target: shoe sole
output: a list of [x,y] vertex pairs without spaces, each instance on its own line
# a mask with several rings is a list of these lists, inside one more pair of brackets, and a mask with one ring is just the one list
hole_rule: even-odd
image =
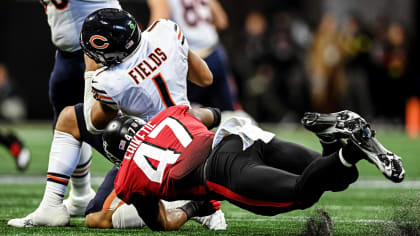
[[[392,161],[394,160],[398,161],[398,156],[388,150],[375,138],[371,136],[370,140],[374,145],[373,149],[377,149],[379,151],[370,151],[363,147],[359,141],[353,137],[351,137],[351,141],[362,151],[366,154],[367,160],[375,164],[378,169],[384,174],[384,176],[394,182],[398,183],[403,180],[405,175],[405,171],[401,164],[402,171],[398,175],[393,174],[392,166]],[[384,156],[383,161],[378,157],[382,155]],[[389,162],[389,164],[385,163],[385,160]]]
[[318,135],[328,135],[339,136],[336,138],[346,138],[351,135],[351,131],[337,127],[339,123],[338,117],[337,113],[326,114],[316,113],[305,113],[303,118],[302,118],[301,122],[305,128],[314,133]]

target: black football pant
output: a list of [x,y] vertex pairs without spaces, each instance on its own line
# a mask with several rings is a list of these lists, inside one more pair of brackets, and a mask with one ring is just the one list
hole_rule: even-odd
[[242,147],[242,142],[238,135],[229,135],[213,150],[204,167],[204,179],[213,199],[227,200],[233,204],[257,214],[266,215],[273,215],[297,209],[304,209],[316,203],[325,191],[341,191],[345,189],[359,177],[356,167],[349,168],[341,165],[337,152],[324,157],[319,153],[294,143],[286,142],[275,138],[267,144],[261,141],[257,141],[250,147],[243,152]]
[[60,112],[67,106],[74,105],[83,101],[84,97],[84,74],[85,70],[84,55],[82,50],[71,53],[58,50],[57,49],[53,71],[51,73],[49,83],[49,99],[52,106],[54,115],[53,122],[53,129],[54,129]]

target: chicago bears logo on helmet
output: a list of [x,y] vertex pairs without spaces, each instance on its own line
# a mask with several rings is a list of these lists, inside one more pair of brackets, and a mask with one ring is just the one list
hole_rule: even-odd
[[[100,49],[104,49],[108,47],[109,45],[107,38],[104,37],[100,35],[94,35],[90,37],[89,43],[95,48]],[[96,41],[97,43],[94,42]],[[101,45],[98,45],[99,44]]]
[[141,40],[141,33],[135,19],[127,12],[119,9],[111,8],[104,8],[91,13],[84,21],[80,35],[80,44],[85,54],[91,58],[97,63],[104,66],[112,66],[121,63],[124,59],[135,51]]

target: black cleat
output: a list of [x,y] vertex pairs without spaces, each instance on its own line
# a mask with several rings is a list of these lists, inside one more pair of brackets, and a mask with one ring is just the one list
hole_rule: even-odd
[[364,124],[364,125],[354,130],[351,135],[349,139],[352,142],[365,154],[365,158],[370,162],[374,163],[377,167],[385,176],[387,178],[394,182],[398,183],[402,181],[405,175],[405,171],[402,164],[402,159],[398,156],[386,149],[375,137],[375,131],[370,128],[369,124]]
[[301,120],[301,122],[305,128],[315,133],[318,137],[324,141],[329,141],[335,140],[341,138],[347,138],[352,135],[352,131],[358,128],[367,123],[360,115],[351,111],[346,110],[335,113],[324,114],[320,113],[306,112]]

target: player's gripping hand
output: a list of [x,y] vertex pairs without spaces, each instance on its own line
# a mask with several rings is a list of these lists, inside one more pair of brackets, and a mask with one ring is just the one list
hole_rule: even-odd
[[215,211],[220,209],[221,203],[220,201],[211,200],[209,201],[191,201],[188,203],[180,207],[179,208],[186,212],[188,219],[192,217],[198,217],[207,216],[217,212]]

